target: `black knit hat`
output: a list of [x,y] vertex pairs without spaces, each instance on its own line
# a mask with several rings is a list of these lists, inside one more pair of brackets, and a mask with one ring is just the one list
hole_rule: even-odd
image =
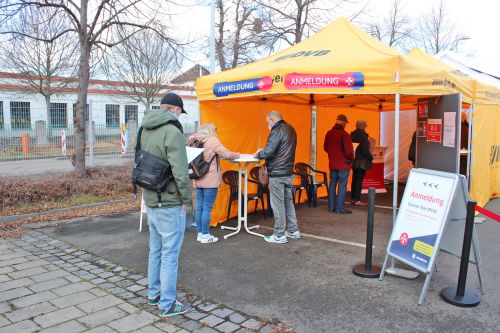
[[183,102],[182,100],[177,94],[173,93],[167,93],[161,100],[160,104],[167,104],[176,106],[180,107],[182,111],[181,113],[183,113],[187,114],[187,113],[183,108]]

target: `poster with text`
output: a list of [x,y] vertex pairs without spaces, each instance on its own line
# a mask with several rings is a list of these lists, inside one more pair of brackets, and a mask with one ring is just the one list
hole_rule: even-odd
[[456,112],[444,112],[444,127],[443,142],[443,146],[447,147],[451,147],[454,148],[455,146],[456,128]]
[[441,141],[442,119],[428,119],[428,123],[427,138],[428,141],[437,142],[441,142]]
[[427,137],[427,121],[418,121],[417,134],[418,137]]
[[428,116],[428,102],[426,101],[424,102],[419,102],[418,109],[419,114],[419,118],[429,117]]
[[452,178],[422,173],[417,170],[411,170],[395,223],[388,249],[388,252],[397,256],[424,270],[430,271],[430,260],[436,248],[436,242],[440,231],[448,216],[448,212],[451,206],[449,204],[453,199],[453,192],[454,184],[456,180]]

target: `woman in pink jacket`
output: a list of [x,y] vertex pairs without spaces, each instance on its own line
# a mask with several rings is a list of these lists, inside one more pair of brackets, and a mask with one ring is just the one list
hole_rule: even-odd
[[195,217],[198,233],[197,240],[204,244],[218,241],[218,238],[209,234],[209,230],[211,218],[211,213],[217,194],[218,190],[221,186],[222,180],[222,170],[220,167],[220,158],[229,159],[236,159],[240,157],[239,153],[231,152],[224,147],[217,136],[217,129],[215,125],[211,123],[206,123],[200,127],[198,133],[191,135],[188,140],[190,144],[196,141],[204,142],[204,146],[203,156],[206,161],[210,161],[216,154],[217,156],[210,166],[209,171],[199,179],[193,180],[193,186],[195,189],[197,201],[197,208],[195,213]]

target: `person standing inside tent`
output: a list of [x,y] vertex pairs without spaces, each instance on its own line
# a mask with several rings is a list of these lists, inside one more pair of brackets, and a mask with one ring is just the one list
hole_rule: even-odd
[[[328,194],[328,204],[330,213],[343,214],[351,214],[352,211],[345,209],[345,200],[347,193],[347,184],[352,162],[354,159],[354,152],[351,137],[345,130],[346,123],[349,123],[345,115],[341,114],[336,119],[336,125],[325,135],[324,149],[328,154],[329,159],[330,179]],[[338,185],[338,194],[337,191],[337,183]]]
[[240,153],[231,152],[222,145],[217,135],[217,127],[212,123],[206,123],[199,128],[198,133],[191,135],[188,140],[190,145],[196,141],[203,142],[203,157],[205,161],[212,161],[208,172],[198,179],[193,179],[193,186],[195,189],[197,201],[197,206],[195,214],[196,225],[198,233],[197,240],[203,244],[217,242],[218,238],[209,233],[211,217],[211,212],[217,196],[218,190],[221,186],[222,182],[222,170],[220,167],[220,157],[227,159],[239,159]]
[[356,123],[356,130],[352,131],[350,135],[353,143],[357,143],[359,144],[355,152],[355,159],[352,168],[353,172],[351,186],[351,201],[352,205],[365,206],[368,204],[361,201],[361,195],[363,180],[367,170],[371,170],[372,166],[373,155],[370,151],[370,144],[369,135],[365,132],[367,125],[366,120],[358,120]]
[[[294,183],[293,169],[294,165],[297,140],[297,136],[293,127],[282,119],[282,114],[276,111],[272,111],[267,114],[266,121],[271,132],[268,137],[266,145],[263,150],[259,150],[254,154],[254,158],[265,159],[268,172],[271,202],[273,209],[275,220],[274,232],[273,235],[264,237],[265,241],[275,243],[288,243],[287,237],[298,239],[301,238],[297,222],[292,194],[292,187]],[[286,225],[288,220],[288,227],[285,232]]]
[[[460,149],[468,149],[469,137],[469,124],[467,120],[467,115],[464,111],[461,114],[461,132],[460,145]],[[460,166],[459,173],[463,175],[466,175],[467,169],[467,155],[460,155]]]

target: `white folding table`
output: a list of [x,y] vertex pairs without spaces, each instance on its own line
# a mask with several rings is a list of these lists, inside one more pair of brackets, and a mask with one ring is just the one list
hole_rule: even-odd
[[[264,235],[251,231],[251,229],[255,229],[259,228],[259,225],[248,227],[248,218],[248,204],[247,200],[248,196],[248,169],[250,164],[259,164],[260,160],[256,158],[249,154],[241,154],[239,159],[229,160],[231,164],[238,163],[238,226],[236,227],[221,226],[221,229],[225,229],[234,230],[234,232],[224,236],[224,240],[240,232],[242,223],[243,220],[244,226],[247,232],[253,235],[264,237]],[[242,187],[241,180],[243,175],[245,175],[244,192],[243,204],[244,208],[243,212],[241,211],[242,195]],[[244,172],[242,169],[242,162],[244,165]]]

